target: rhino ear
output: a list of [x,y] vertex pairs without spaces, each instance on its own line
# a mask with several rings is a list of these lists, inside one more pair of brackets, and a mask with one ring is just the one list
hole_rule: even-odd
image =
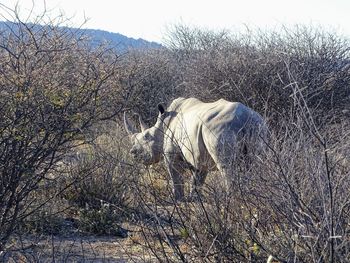
[[124,112],[124,125],[126,130],[129,135],[135,134],[136,132],[136,131],[133,125],[132,126],[126,115],[126,112]]
[[158,104],[158,109],[161,114],[164,114],[165,110],[164,106],[162,104]]

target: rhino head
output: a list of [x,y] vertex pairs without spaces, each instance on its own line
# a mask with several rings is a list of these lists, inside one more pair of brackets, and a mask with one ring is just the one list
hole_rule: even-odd
[[159,114],[155,125],[149,128],[146,125],[142,120],[140,115],[138,115],[141,129],[139,133],[128,119],[124,111],[124,125],[127,132],[131,141],[132,145],[130,152],[137,161],[141,161],[143,164],[148,165],[156,163],[160,161],[162,156],[164,136],[163,131],[163,125],[162,121],[165,110],[161,104],[158,105]]

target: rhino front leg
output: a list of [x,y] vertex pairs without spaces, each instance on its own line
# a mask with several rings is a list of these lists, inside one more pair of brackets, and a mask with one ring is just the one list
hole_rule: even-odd
[[183,201],[184,199],[184,182],[182,174],[184,170],[180,163],[176,161],[172,161],[172,159],[166,158],[166,165],[167,169],[172,181],[172,185],[174,197],[176,201]]
[[205,171],[194,171],[192,177],[192,181],[190,194],[189,199],[191,201],[196,200],[200,195],[200,190],[199,188],[204,184],[207,174],[207,172]]
[[169,174],[170,174],[173,186],[173,192],[175,200],[176,201],[183,201],[184,199],[184,181],[182,175],[178,170],[173,167],[169,167]]
[[184,199],[184,183],[182,175],[177,171],[174,168],[173,171],[170,173],[172,178],[173,187],[173,191],[174,197],[176,201],[183,201]]

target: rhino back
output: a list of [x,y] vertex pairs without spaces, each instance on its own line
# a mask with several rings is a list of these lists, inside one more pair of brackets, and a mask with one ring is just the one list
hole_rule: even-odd
[[259,122],[261,116],[249,108],[238,102],[231,102],[221,99],[217,101],[209,103],[204,103],[197,99],[192,98],[186,99],[180,98],[173,101],[168,110],[176,111],[176,115],[169,124],[169,130],[173,140],[168,143],[176,144],[185,159],[195,167],[199,168],[205,164],[205,166],[211,166],[216,160],[217,150],[221,141],[231,144],[234,144],[237,134],[242,131],[249,120],[255,119]]
[[186,125],[187,129],[198,128],[197,125],[204,125],[205,127],[213,132],[219,132],[223,129],[230,129],[233,131],[238,132],[245,124],[249,120],[253,118],[257,119],[261,118],[255,111],[238,102],[230,102],[223,99],[209,103],[204,103],[197,99],[193,98],[186,99],[180,98],[173,102],[170,107],[174,109],[177,114],[177,118],[173,119],[175,126],[182,125]]

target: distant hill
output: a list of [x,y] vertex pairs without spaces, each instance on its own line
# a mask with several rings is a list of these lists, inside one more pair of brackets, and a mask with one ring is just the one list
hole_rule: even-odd
[[141,49],[156,48],[161,48],[162,46],[161,44],[154,42],[150,42],[145,40],[141,38],[136,39],[128,37],[119,33],[114,33],[102,30],[89,29],[86,29],[82,30],[86,35],[90,36],[95,45],[96,44],[97,44],[104,41],[110,42],[111,44],[116,46],[118,49],[125,50],[131,48]]
[[[150,49],[148,48],[155,49],[162,48],[162,45],[156,42],[152,42],[145,40],[141,38],[137,39],[128,37],[119,33],[114,33],[102,30],[90,29],[75,29],[78,34],[82,34],[86,35],[90,37],[93,45],[97,45],[100,43],[107,42],[114,46],[120,51],[124,51],[130,49],[130,48],[135,49]],[[9,22],[0,21],[0,30],[9,30],[9,28],[13,28],[14,24],[15,23]],[[37,25],[38,27],[42,27],[41,25]]]

